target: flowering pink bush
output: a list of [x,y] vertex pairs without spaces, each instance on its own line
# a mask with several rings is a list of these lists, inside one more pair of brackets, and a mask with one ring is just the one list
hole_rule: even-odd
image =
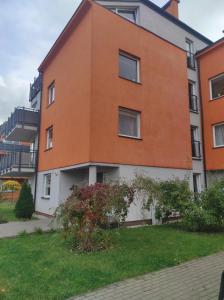
[[108,233],[101,229],[103,227],[109,227],[112,221],[118,224],[124,221],[127,215],[129,206],[133,202],[134,194],[134,189],[126,184],[106,184],[96,183],[96,184],[82,188],[75,186],[72,187],[72,193],[65,202],[56,210],[56,219],[62,224],[64,232],[66,236],[72,238],[73,247],[82,251],[92,251],[107,248],[111,242]]

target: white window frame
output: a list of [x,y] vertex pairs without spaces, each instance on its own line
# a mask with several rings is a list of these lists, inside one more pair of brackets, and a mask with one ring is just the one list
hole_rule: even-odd
[[214,100],[224,97],[224,94],[220,96],[213,98],[212,93],[212,81],[222,76],[224,76],[224,73],[220,74],[219,75],[214,77],[209,80],[210,95],[210,100]]
[[194,54],[194,42],[191,40],[187,38],[185,39],[185,43],[190,45],[190,51],[188,51],[187,47],[186,50],[188,53]]
[[[55,82],[53,82],[49,85],[48,90],[48,105],[51,105],[55,100]],[[53,89],[53,93],[52,91]]]
[[[202,186],[201,177],[201,173],[193,173],[193,176],[196,175],[196,179],[197,183],[196,181],[198,192],[199,194],[202,190]],[[194,181],[193,179],[193,183],[194,185]],[[193,187],[194,189],[194,186]]]
[[[46,129],[46,148],[47,150],[53,148],[53,126],[52,126]],[[52,133],[52,137],[50,142],[50,140],[50,130]]]
[[[50,199],[48,198],[50,198],[51,190],[51,178],[52,180],[51,175],[51,173],[47,173],[49,174],[44,174],[44,181],[43,190],[43,194],[44,198]],[[46,193],[47,188],[50,188],[50,192],[49,195],[47,194]],[[50,175],[50,183],[48,186],[47,181],[47,180]]]
[[132,22],[132,21],[126,18],[119,14],[119,11],[133,11],[135,16],[135,19],[134,24],[138,24],[138,7],[134,6],[128,6],[130,7],[122,6],[118,7],[112,6],[110,6],[106,8],[108,8],[108,9],[122,17],[127,20],[131,22]]
[[214,148],[220,148],[224,147],[224,143],[223,145],[218,145],[216,144],[216,140],[215,127],[223,125],[224,127],[224,122],[222,123],[220,123],[213,125],[213,144]]
[[[118,136],[131,138],[134,139],[141,139],[141,112],[134,110],[126,108],[120,107],[119,106],[118,115]],[[137,119],[137,136],[127,135],[120,133],[120,112],[124,111],[122,112],[132,113],[136,113]]]
[[120,78],[128,80],[135,83],[140,83],[140,59],[137,57],[127,53],[121,50],[119,50],[119,61],[120,59],[120,55],[135,61],[137,62],[137,73],[136,75],[137,79],[136,81],[120,76],[120,68],[119,71],[119,76]]

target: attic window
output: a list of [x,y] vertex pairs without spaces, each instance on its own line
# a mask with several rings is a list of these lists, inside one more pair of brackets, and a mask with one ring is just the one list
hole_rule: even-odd
[[130,21],[134,23],[136,23],[137,8],[136,10],[136,8],[122,8],[110,7],[109,9],[117,14]]

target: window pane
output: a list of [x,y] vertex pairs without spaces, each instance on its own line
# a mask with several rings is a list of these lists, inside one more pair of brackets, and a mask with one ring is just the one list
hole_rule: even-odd
[[124,78],[137,82],[138,80],[138,74],[137,76],[138,70],[138,64],[137,59],[131,58],[122,54],[120,54],[119,57],[119,75]]
[[119,117],[119,132],[120,134],[134,137],[138,137],[139,133],[138,124],[138,117],[139,113],[130,111],[120,110]]
[[134,10],[119,10],[118,8],[118,14],[127,19],[135,23],[136,21],[136,15]]
[[224,75],[221,75],[221,76],[217,78],[212,80],[211,82],[212,88],[212,99],[217,98],[223,96],[224,96]]
[[218,146],[223,146],[224,144],[224,125],[218,125],[216,126],[215,127],[215,145]]

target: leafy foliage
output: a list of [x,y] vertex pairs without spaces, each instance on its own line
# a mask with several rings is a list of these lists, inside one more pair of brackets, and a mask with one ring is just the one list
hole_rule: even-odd
[[88,252],[108,248],[110,245],[110,238],[107,232],[103,231],[101,227],[109,227],[111,222],[115,222],[119,223],[125,220],[130,205],[133,201],[134,195],[134,190],[126,184],[106,184],[96,183],[96,184],[82,188],[75,186],[72,189],[72,193],[68,198],[66,202],[59,206],[55,214],[57,221],[63,226],[65,237],[70,239],[73,248]]
[[34,205],[33,198],[30,186],[29,185],[27,182],[24,182],[21,189],[18,201],[17,202],[15,208],[15,216],[18,218],[31,219],[32,215],[34,211]]
[[16,191],[20,190],[21,186],[17,181],[11,180],[9,180],[5,182],[2,185],[2,190]]

